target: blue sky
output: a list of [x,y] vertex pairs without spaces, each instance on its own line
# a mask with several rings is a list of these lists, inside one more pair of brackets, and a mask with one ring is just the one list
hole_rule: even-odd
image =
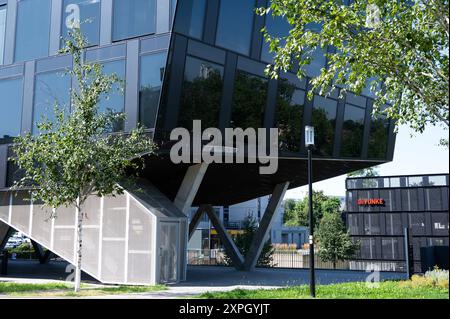
[[[448,137],[448,132],[442,128],[430,126],[426,128],[425,132],[422,134],[415,133],[406,126],[401,126],[398,133],[393,161],[379,166],[379,171],[380,175],[405,175],[416,174],[439,173],[449,173],[449,150],[443,147],[438,145],[440,139],[446,136]],[[345,196],[345,175],[334,178],[313,184],[314,190],[322,190],[328,195]],[[290,190],[286,193],[285,198],[302,198],[306,195],[307,186],[302,187]]]

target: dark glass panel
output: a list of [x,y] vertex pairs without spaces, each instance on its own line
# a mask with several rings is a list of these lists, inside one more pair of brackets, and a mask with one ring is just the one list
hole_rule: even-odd
[[326,64],[326,56],[325,58],[326,50],[324,49],[319,47],[310,53],[311,60],[310,64],[304,66],[303,68],[305,71],[307,76],[314,78],[320,75],[322,67],[323,68],[325,68]]
[[[279,16],[275,17],[270,14],[266,16],[266,28],[269,35],[273,37],[282,38],[288,36],[291,28],[290,24],[284,18]],[[270,52],[270,43],[265,41],[265,39],[263,36],[263,43],[261,56],[261,60],[266,61],[264,62],[273,63],[274,53]],[[281,41],[281,46],[283,46],[285,42]]]
[[441,192],[440,188],[429,188],[431,189],[426,189],[428,208],[430,210],[442,210],[442,203]]
[[343,126],[342,133],[341,156],[348,157],[360,157],[361,155],[363,135],[364,133],[364,126],[365,110],[348,104],[346,104],[345,109]]
[[329,99],[316,95],[314,98],[314,106],[312,112],[312,124],[315,129],[315,149],[314,154],[322,156],[331,156],[333,151],[335,126],[337,109],[337,102],[333,100]]
[[203,32],[206,7],[207,0],[184,0],[179,2],[178,8],[177,19],[175,25],[175,31],[192,37],[198,39],[202,39]]
[[402,239],[396,238],[382,238],[382,258],[384,259],[388,259],[395,260],[402,259],[404,254],[402,252],[403,248],[403,244]]
[[425,221],[425,217],[424,213],[409,213],[408,216],[409,222],[409,226],[412,230],[412,234],[415,235],[425,235],[426,233]]
[[409,189],[409,193],[410,209],[412,211],[417,211],[418,209],[418,190],[416,189]]
[[156,29],[156,0],[114,0],[113,33],[113,41],[116,41],[154,33]]
[[160,53],[160,54],[141,56],[140,75],[140,90],[139,94],[140,112],[140,123],[147,128],[154,128],[155,126],[156,115],[158,110],[161,88],[164,75],[167,53]]
[[6,9],[6,5],[0,5],[0,65],[4,64],[3,63],[3,57],[5,40],[6,30],[6,14],[7,10]]
[[23,79],[8,79],[6,80],[0,80],[0,144],[5,143],[11,143],[14,137],[20,136],[21,126],[22,105],[23,85]]
[[238,127],[243,129],[250,128],[258,128],[263,127],[264,114],[267,98],[267,87],[268,83],[267,79],[252,75],[242,71],[238,71],[236,77],[233,98],[233,105],[231,127]]
[[280,79],[278,86],[278,90],[277,103],[275,117],[275,125],[279,130],[279,143],[281,151],[299,152],[300,150],[302,131],[302,123],[305,99],[305,91],[299,89],[285,79]]
[[377,256],[376,243],[375,238],[360,238],[360,249],[359,254],[361,259],[373,259],[377,258]]
[[19,0],[18,5],[15,48],[15,61],[31,60],[37,58],[43,57],[48,55],[49,46],[50,22],[51,0],[42,0],[38,1],[32,0]]
[[63,110],[68,113],[70,109],[70,98],[71,80],[69,76],[63,72],[58,71],[58,72],[45,73],[36,75],[35,80],[34,105],[33,112],[33,127],[32,132],[36,135],[39,131],[36,124],[49,121],[55,121],[54,107],[57,105],[59,110]]
[[179,119],[179,126],[192,129],[192,120],[202,120],[202,128],[217,127],[223,87],[223,74],[224,70],[222,66],[187,56],[186,61]]
[[362,227],[363,215],[361,214],[349,214],[348,217],[348,229],[350,234],[353,235],[360,235],[364,234],[363,231]]
[[367,235],[377,235],[381,234],[380,215],[378,214],[364,214],[364,234]]
[[89,45],[96,45],[99,43],[100,31],[100,0],[64,0],[63,7],[63,14],[62,19],[61,34],[64,38],[67,37],[73,23],[74,22],[80,25],[81,32],[86,39]]
[[403,233],[402,217],[400,213],[392,214],[388,213],[385,215],[386,221],[386,234],[389,235],[402,235]]
[[217,45],[225,48],[245,55],[249,55],[251,39],[253,27],[253,23],[255,4],[255,0],[228,0],[224,1],[220,1],[220,10],[217,30],[216,43]]
[[[123,89],[121,83],[116,83],[112,86],[112,90],[107,94],[103,94],[100,98],[98,105],[98,111],[101,113],[106,112],[110,112],[115,114],[124,113],[124,98]],[[102,63],[103,67],[103,73],[107,75],[115,74],[121,82],[125,80],[125,60],[118,60],[114,61]],[[124,128],[124,121],[119,121],[113,125],[112,131],[115,132],[122,131]]]
[[384,116],[376,116],[372,118],[371,122],[369,139],[368,152],[368,157],[375,159],[384,159],[386,156],[388,139],[389,129],[389,120]]

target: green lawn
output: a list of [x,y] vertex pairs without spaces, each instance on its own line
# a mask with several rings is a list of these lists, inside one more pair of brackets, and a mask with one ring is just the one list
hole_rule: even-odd
[[83,284],[80,292],[76,293],[73,290],[73,285],[60,283],[33,284],[0,282],[0,296],[41,297],[83,297],[107,295],[142,293],[148,292],[159,291],[167,289],[164,285],[149,286],[122,286],[100,287],[94,287],[91,285],[87,285]]
[[[388,281],[379,283],[379,288],[369,288],[366,283],[345,283],[329,285],[318,285],[316,288],[316,297],[324,299],[449,299],[449,293],[448,288],[434,287],[405,287],[398,281]],[[199,298],[212,299],[301,299],[310,298],[309,291],[309,286],[303,284],[303,286],[266,290],[262,289],[258,290],[247,290],[237,289],[229,292],[211,293],[204,293]]]

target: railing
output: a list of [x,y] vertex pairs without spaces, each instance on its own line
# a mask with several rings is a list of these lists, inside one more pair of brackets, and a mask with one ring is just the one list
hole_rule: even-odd
[[[315,268],[320,269],[352,270],[369,271],[375,270],[384,271],[394,271],[405,272],[405,262],[403,261],[360,260],[339,261],[335,264],[323,261],[315,254]],[[305,250],[277,250],[272,255],[272,262],[268,267],[275,268],[304,269],[309,269],[309,251]],[[188,250],[188,263],[191,265],[226,265],[225,254],[222,249],[209,250],[206,249],[202,250]]]

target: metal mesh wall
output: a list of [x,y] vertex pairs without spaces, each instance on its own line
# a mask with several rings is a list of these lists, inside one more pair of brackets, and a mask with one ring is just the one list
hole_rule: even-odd
[[56,228],[55,226],[54,232],[54,236],[53,251],[73,264],[74,260],[74,249],[75,249],[74,245],[75,233],[74,228]]
[[31,235],[35,240],[45,246],[50,247],[51,241],[51,228],[52,222],[51,215],[52,211],[51,208],[43,207],[39,204],[35,203],[33,206],[32,226]]
[[101,206],[102,198],[95,196],[90,196],[86,201],[82,208],[82,210],[85,214],[85,218],[83,222],[85,226],[89,225],[98,226],[100,225],[101,210]]
[[99,250],[99,228],[89,228],[83,227],[83,231],[82,262],[82,268],[86,271],[90,273],[95,276],[98,274]]
[[15,225],[15,228],[22,232],[27,233],[29,232],[30,218],[30,194],[27,192],[14,192],[12,196],[13,196],[12,201],[12,210],[11,223]]
[[125,240],[119,241],[103,240],[102,247],[102,251],[101,280],[106,282],[110,282],[123,283],[125,282]]
[[[145,284],[155,283],[155,279],[159,277],[165,282],[171,282],[178,281],[184,272],[184,265],[179,264],[185,262],[184,249],[187,224],[178,222],[172,217],[165,222],[159,222],[158,218],[165,218],[152,212],[152,206],[143,205],[138,198],[127,193],[114,197],[100,198],[92,195],[84,205],[83,210],[86,214],[83,224],[83,246],[82,267],[84,271],[104,282],[116,283]],[[0,192],[0,217],[8,224],[9,210],[11,209],[11,226],[23,232],[28,236],[50,249],[56,254],[72,263],[75,263],[76,237],[76,211],[74,207],[61,207],[56,210],[55,218],[51,218],[52,209],[44,207],[39,203],[30,204],[28,192],[18,192],[13,194],[6,192]],[[158,225],[162,226],[160,241],[160,247],[156,247],[157,242],[154,230]],[[160,265],[161,272],[159,276],[155,272],[155,262]],[[163,205],[154,209],[163,210],[167,209]],[[13,206],[9,206],[11,197]]]
[[55,220],[55,226],[75,226],[76,214],[76,209],[73,207],[60,207],[56,209]]
[[125,239],[126,227],[126,216],[127,204],[126,195],[124,194],[113,197],[108,197],[104,198],[103,225],[103,238],[120,238]]
[[152,259],[154,241],[152,237],[154,236],[152,229],[153,220],[152,216],[145,211],[145,209],[130,196],[128,243],[128,281],[131,283],[142,283],[151,281],[152,265],[151,263]]

